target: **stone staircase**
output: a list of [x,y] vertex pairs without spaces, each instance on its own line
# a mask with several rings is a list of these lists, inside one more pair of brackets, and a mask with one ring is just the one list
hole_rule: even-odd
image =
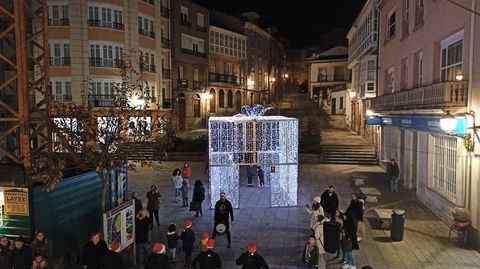
[[356,144],[352,145],[342,144],[322,144],[322,153],[320,158],[320,162],[326,164],[350,164],[373,165],[378,165],[378,161],[375,150],[372,145],[366,144]]

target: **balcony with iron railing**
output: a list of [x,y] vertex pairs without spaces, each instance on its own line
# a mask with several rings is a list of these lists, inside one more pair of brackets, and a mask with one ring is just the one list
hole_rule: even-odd
[[378,32],[376,31],[372,31],[367,34],[365,34],[364,38],[359,38],[354,41],[356,42],[349,43],[349,52],[348,50],[349,58],[349,63],[357,59],[361,56],[368,51],[377,47]]
[[94,20],[91,19],[87,20],[87,24],[89,27],[93,27],[108,28],[118,30],[124,30],[124,25],[123,23],[115,22],[110,22],[98,20]]
[[191,28],[191,22],[181,19],[180,20],[180,24],[187,27]]
[[149,31],[145,29],[141,28],[140,29],[139,27],[138,32],[140,35],[155,39],[155,32]]
[[371,99],[371,108],[376,111],[400,110],[417,109],[444,109],[447,107],[461,107],[467,105],[468,93],[468,81],[453,81],[449,82],[442,82],[426,86],[424,86],[408,90],[405,90],[381,96]]
[[51,26],[69,26],[69,18],[49,18],[48,21],[48,25]]
[[424,7],[419,7],[415,9],[415,29],[416,29],[422,26],[424,22]]
[[122,68],[123,64],[123,60],[119,59],[114,59],[96,58],[89,58],[89,66],[92,67],[105,67],[118,68]]
[[202,57],[207,57],[207,54],[203,52],[196,51],[184,48],[181,48],[181,52],[197,56]]
[[241,84],[241,80],[240,77],[232,75],[223,74],[215,73],[209,73],[209,81],[212,82],[218,82],[232,84],[238,85]]
[[177,82],[177,87],[180,89],[187,89],[188,87],[188,80],[184,79],[178,79]]
[[145,72],[155,73],[156,71],[156,65],[152,65],[141,63],[140,64],[140,71]]
[[88,105],[91,107],[110,107],[114,106],[115,102],[115,100],[114,96],[110,95],[89,95],[88,98]]
[[166,7],[162,6],[161,7],[161,16],[168,19],[170,18],[170,9]]
[[171,77],[171,71],[170,69],[162,68],[162,78],[165,79],[170,79]]
[[199,81],[195,81],[194,79],[193,84],[193,90],[202,90],[203,88],[203,82]]
[[162,36],[161,41],[162,48],[169,49],[171,48],[171,43],[170,39],[168,39],[163,37]]
[[50,57],[50,66],[71,66],[71,58],[69,57]]

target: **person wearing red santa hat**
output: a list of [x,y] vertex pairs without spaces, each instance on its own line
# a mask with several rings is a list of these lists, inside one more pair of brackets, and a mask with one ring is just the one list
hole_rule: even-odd
[[152,248],[152,252],[149,257],[146,263],[145,264],[145,269],[171,269],[171,266],[170,261],[168,255],[164,254],[166,253],[166,247],[164,244],[160,243],[155,243]]
[[213,250],[215,242],[213,239],[209,239],[206,246],[207,250],[204,252],[200,252],[195,258],[192,262],[192,267],[197,269],[196,265],[199,264],[200,269],[217,269],[221,268],[222,263],[219,255],[215,252]]
[[121,244],[115,241],[111,243],[111,245],[110,250],[107,251],[103,257],[101,261],[101,268],[106,269],[125,269],[127,268],[121,257],[119,253],[121,250]]
[[184,226],[183,224],[184,229],[182,231],[180,238],[183,242],[183,246],[182,248],[185,253],[185,264],[184,268],[192,268],[191,264],[192,258],[193,246],[195,241],[195,237],[194,232],[191,228],[193,224],[191,220],[188,219],[184,221]]
[[252,242],[250,242],[247,247],[247,252],[242,253],[238,259],[237,257],[236,264],[238,265],[242,265],[242,269],[268,269],[269,267],[267,263],[263,257],[256,252],[256,245]]

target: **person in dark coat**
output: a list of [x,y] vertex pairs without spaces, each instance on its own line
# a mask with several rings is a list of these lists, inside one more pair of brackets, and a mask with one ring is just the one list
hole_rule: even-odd
[[217,228],[216,230],[217,225],[221,224],[225,225],[225,232],[227,236],[228,244],[228,248],[232,247],[231,246],[230,222],[229,218],[231,218],[231,222],[233,225],[234,219],[233,208],[231,202],[226,199],[226,195],[224,191],[220,191],[220,200],[217,201],[215,205],[214,220],[214,227],[211,239],[215,239],[217,234]]
[[191,230],[192,225],[192,221],[188,219],[184,221],[184,228],[181,234],[180,238],[183,242],[183,246],[182,248],[185,253],[185,267],[187,268],[191,268],[192,257],[192,253],[194,248],[195,235],[192,229]]
[[213,251],[214,245],[214,241],[213,239],[209,239],[207,243],[207,251],[199,253],[192,262],[192,267],[195,269],[198,262],[200,269],[220,269],[222,265],[222,263],[220,257],[217,253]]
[[261,166],[257,166],[257,175],[259,180],[259,184],[261,188],[262,187],[265,185],[264,178],[265,177],[264,172],[261,168]]
[[177,228],[175,224],[173,223],[171,223],[168,227],[167,234],[166,232],[167,242],[167,246],[169,250],[170,258],[172,262],[172,263],[176,263],[176,249],[178,245],[178,241],[180,238],[177,233]]
[[0,236],[0,268],[11,268],[12,266],[12,259],[11,242],[9,241],[7,236]]
[[302,253],[302,261],[304,265],[308,268],[318,268],[319,252],[319,250],[316,244],[316,239],[314,235],[310,235],[308,239],[308,241],[305,246]]
[[127,268],[119,253],[121,251],[121,247],[120,243],[116,242],[112,242],[111,247],[111,249],[106,252],[101,261],[101,268],[104,269],[127,269]]
[[182,207],[188,207],[188,193],[189,189],[188,184],[184,179],[182,182],[181,192],[182,198],[182,203],[183,203]]
[[242,269],[269,269],[269,267],[267,263],[263,257],[256,252],[256,245],[252,242],[250,242],[247,248],[247,252],[242,253],[236,260],[236,264],[238,265],[242,265]]
[[138,194],[136,192],[132,192],[131,195],[131,199],[134,200],[135,204],[135,215],[137,215],[140,211],[141,210],[143,209],[143,205],[141,200],[138,198]]
[[169,258],[165,253],[166,253],[166,246],[160,243],[155,243],[152,248],[152,252],[148,258],[147,262],[145,264],[145,269],[171,269],[171,266]]
[[158,227],[159,225],[160,227],[159,221],[159,217],[158,213],[160,205],[160,201],[159,199],[161,196],[156,186],[157,185],[151,185],[151,190],[146,194],[147,202],[147,210],[149,211],[150,215],[150,226],[153,227],[153,217],[155,217],[156,222]]
[[43,231],[39,230],[36,233],[34,241],[32,243],[32,251],[33,255],[40,254],[44,257],[43,258],[47,260],[47,262],[51,263],[53,258],[53,250],[52,241],[48,239]]
[[344,224],[344,235],[343,240],[346,241],[350,241],[351,243],[347,248],[345,244],[344,245],[344,251],[345,260],[350,267],[354,267],[356,263],[355,260],[354,253],[353,255],[353,250],[357,250],[359,249],[359,245],[357,239],[357,224],[355,216],[350,212],[346,211],[346,218]]
[[338,197],[333,186],[330,185],[327,190],[324,191],[321,197],[321,205],[324,210],[325,216],[326,218],[331,219],[335,212],[338,208],[339,206],[339,202]]
[[395,160],[396,159],[391,159],[387,166],[387,173],[390,178],[390,185],[392,193],[393,191],[398,192],[399,172],[400,172],[399,167]]
[[21,236],[16,239],[14,243],[13,258],[13,269],[28,269],[31,267],[32,261],[32,248],[28,246],[25,245],[23,237],[22,238]]
[[147,210],[141,210],[137,215],[135,219],[135,238],[136,244],[137,262],[141,263],[146,261],[150,252],[149,234],[150,220]]
[[346,213],[351,212],[355,218],[357,222],[359,221],[363,221],[363,213],[364,215],[363,203],[357,196],[354,192],[352,195],[352,199],[346,211]]
[[194,186],[192,201],[198,205],[198,209],[196,212],[195,217],[198,217],[203,215],[202,207],[202,203],[205,199],[205,189],[202,182],[200,180],[196,180]]
[[81,259],[83,267],[87,269],[102,269],[100,264],[103,257],[108,250],[106,242],[102,240],[101,233],[97,232],[97,233],[93,234],[90,241],[83,247],[82,251],[82,255]]
[[250,187],[253,187],[253,178],[254,174],[252,166],[248,165],[246,169],[247,169],[247,173],[248,185],[246,186]]

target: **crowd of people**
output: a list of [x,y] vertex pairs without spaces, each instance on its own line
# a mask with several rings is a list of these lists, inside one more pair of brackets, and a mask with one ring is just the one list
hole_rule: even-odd
[[354,192],[349,205],[345,211],[339,210],[339,200],[337,195],[333,186],[329,186],[320,196],[316,196],[313,200],[312,206],[306,205],[306,212],[311,215],[310,228],[312,232],[306,244],[302,253],[302,260],[305,266],[309,268],[325,268],[327,261],[327,252],[337,254],[333,259],[343,264],[342,269],[356,269],[356,262],[353,250],[359,250],[359,243],[365,232],[365,225],[363,221],[364,207],[364,200],[359,198]]
[[14,239],[13,241],[9,240],[7,236],[0,236],[0,268],[5,269],[45,269],[50,268],[49,264],[52,263],[53,256],[52,253],[52,244],[50,240],[46,238],[44,231],[37,231],[34,239],[30,246],[26,245],[24,238],[20,236]]

